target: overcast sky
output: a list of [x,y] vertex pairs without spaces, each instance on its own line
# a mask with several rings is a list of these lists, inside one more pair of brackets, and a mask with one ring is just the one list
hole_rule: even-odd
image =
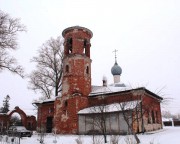
[[[114,55],[113,50],[118,49],[117,60],[122,69],[121,82],[132,85],[132,87],[144,86],[151,91],[155,93],[161,90],[159,94],[172,99],[171,102],[165,109],[175,113],[180,111],[180,27],[180,0],[0,0],[0,9],[15,18],[21,18],[21,23],[27,26],[27,32],[19,34],[18,37],[19,49],[12,54],[18,59],[20,64],[24,66],[27,73],[30,73],[35,67],[33,63],[29,63],[32,57],[37,55],[37,51],[44,42],[52,37],[55,38],[61,35],[62,31],[67,27],[79,25],[90,29],[93,33],[93,37],[91,40],[92,77],[92,85],[102,85],[102,76],[106,76],[109,84],[113,83],[113,78],[111,74],[111,68],[114,64]],[[37,99],[41,96],[26,88],[28,83],[26,79],[22,79],[18,76],[14,75],[7,71],[3,71],[0,75],[0,107],[5,96],[9,94],[11,98],[10,102],[11,108],[18,106],[28,112],[34,108],[31,103],[33,99]]]

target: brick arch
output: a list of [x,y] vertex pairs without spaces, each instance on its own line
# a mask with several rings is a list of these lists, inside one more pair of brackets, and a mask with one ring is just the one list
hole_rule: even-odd
[[1,121],[0,129],[4,131],[2,132],[4,132],[8,129],[10,125],[10,121],[12,114],[17,113],[20,115],[22,122],[23,126],[27,127],[26,128],[26,129],[31,130],[36,130],[37,120],[36,122],[36,117],[32,115],[26,115],[26,113],[21,109],[17,106],[15,108],[7,113],[0,113],[0,123]]
[[18,113],[20,115],[22,122],[23,126],[27,127],[27,116],[23,110],[21,110],[17,105],[14,109],[14,110],[8,112],[8,118],[9,122],[11,117],[13,115],[11,114]]

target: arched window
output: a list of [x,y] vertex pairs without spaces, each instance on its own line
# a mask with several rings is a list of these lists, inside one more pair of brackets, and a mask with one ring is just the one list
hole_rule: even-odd
[[73,41],[72,38],[67,38],[67,43],[68,53],[72,53],[72,45]]
[[69,71],[69,65],[66,65],[65,71],[68,73]]
[[64,104],[66,108],[68,105],[67,99]]
[[83,53],[87,54],[86,53],[87,49],[87,41],[88,40],[84,39],[84,49]]

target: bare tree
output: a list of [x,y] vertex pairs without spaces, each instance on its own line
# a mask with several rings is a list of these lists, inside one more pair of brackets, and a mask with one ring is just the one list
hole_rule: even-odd
[[119,103],[115,105],[119,110],[120,111],[122,112],[122,117],[123,115],[124,120],[126,123],[127,124],[129,133],[133,134],[135,139],[138,144],[140,143],[140,141],[135,132],[134,133],[133,125],[132,125],[134,122],[140,120],[138,119],[142,119],[143,113],[142,115],[141,102],[139,101],[129,101],[125,102],[119,102]]
[[133,134],[135,139],[137,143],[140,143],[140,141],[133,129],[133,127],[132,123],[141,119],[143,114],[141,112],[141,105],[140,101],[134,101],[122,102],[120,101],[119,103],[115,103],[110,105],[102,105],[91,107],[90,113],[92,113],[94,114],[89,116],[91,116],[91,121],[90,119],[89,122],[87,118],[86,123],[91,123],[93,124],[93,128],[92,128],[94,133],[91,134],[96,134],[97,127],[99,129],[102,134],[104,138],[104,143],[107,143],[107,123],[106,123],[108,119],[109,115],[108,116],[108,111],[112,111],[110,110],[116,108],[118,112],[119,111],[118,115],[122,114],[123,118],[127,125],[127,127],[129,134]]
[[20,24],[20,19],[15,18],[17,19],[12,18],[7,14],[1,11],[0,12],[0,71],[2,71],[6,69],[12,72],[13,73],[20,75],[22,77],[24,77],[24,72],[23,67],[17,64],[17,60],[12,56],[10,54],[10,50],[16,50],[18,46],[17,40],[17,36],[18,32],[22,32],[27,30],[26,29],[24,25]]
[[169,111],[162,111],[162,117],[167,118],[172,118],[173,116],[173,114]]
[[[154,104],[156,103],[152,103],[148,105],[143,103],[145,96],[145,90],[141,89],[142,90],[137,90],[137,89],[132,91],[132,97],[127,100],[129,101],[124,101],[122,102],[121,98],[118,103],[115,104],[115,105],[121,112],[125,122],[127,123],[129,133],[133,134],[133,135],[135,139],[137,144],[141,143],[140,142],[140,140],[137,135],[133,127],[133,124],[136,123],[138,124],[141,123],[141,131],[143,132],[145,131],[144,126],[144,116],[147,115],[148,115],[148,121],[152,121],[152,123],[155,123],[155,115],[153,111],[151,111],[152,115],[152,120],[150,120],[150,110],[152,110],[155,105]],[[139,125],[137,125],[137,126],[139,130]]]
[[95,106],[90,108],[90,113],[96,113],[92,115],[93,122],[92,120],[93,127],[96,127],[92,129],[94,129],[94,132],[91,134],[95,134],[96,132],[96,128],[101,131],[99,132],[103,135],[104,139],[104,143],[107,143],[107,129],[106,125],[107,117],[108,106],[105,105],[105,104],[101,104],[103,105]]
[[[109,106],[105,100],[105,96],[102,96],[102,104],[97,106],[92,106],[90,109],[88,118],[86,118],[86,124],[91,124],[91,130],[92,130],[90,134],[97,134],[99,133],[103,135],[104,139],[104,143],[107,143],[107,137],[108,129],[107,131],[110,116],[110,113],[112,110],[119,111],[118,115],[121,114],[122,114],[123,118],[127,125],[129,133],[133,134],[138,144],[140,141],[137,136],[133,129],[132,124],[136,120],[141,118],[139,113],[140,111],[140,101],[133,101],[123,102],[120,100],[116,102],[118,103],[109,104]],[[137,115],[138,113],[138,117]],[[118,125],[117,127],[119,127]]]
[[[63,40],[61,37],[57,37],[57,39],[54,39],[52,38],[44,43],[41,47],[38,52],[39,55],[35,57],[33,57],[32,62],[35,62],[36,64],[36,70],[33,71],[29,76],[30,79],[29,84],[29,88],[35,91],[35,92],[38,91],[46,98],[51,98],[52,95],[57,96],[58,96],[62,89],[62,69],[63,49]],[[53,92],[54,90],[54,94]]]
[[[108,112],[109,108],[107,104],[106,106],[104,95],[101,96],[102,102],[102,103],[98,105],[95,105],[91,107],[87,108],[87,114],[85,119],[86,120],[81,122],[85,124],[87,134],[92,134],[93,136],[93,143],[96,143],[97,138],[96,140],[94,136],[94,135],[101,134],[102,134],[102,135],[104,139],[104,143],[107,143],[107,120],[109,117]],[[100,142],[99,140],[98,142]]]

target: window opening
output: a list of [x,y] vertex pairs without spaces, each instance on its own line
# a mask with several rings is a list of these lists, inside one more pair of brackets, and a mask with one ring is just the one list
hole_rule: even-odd
[[156,122],[159,123],[158,115],[158,111],[156,111]]
[[72,53],[72,38],[68,38],[67,40],[67,44],[68,52],[71,53]]
[[148,122],[150,125],[151,121],[151,114],[148,110]]
[[69,65],[66,65],[66,71],[68,74],[69,70]]
[[87,65],[86,70],[86,74],[89,74],[89,67]]
[[86,53],[87,45],[87,41],[88,40],[84,39],[84,45],[83,43],[84,50],[83,48],[83,53]]
[[69,106],[68,105],[68,102],[66,100],[65,102],[65,107]]
[[152,111],[152,123],[155,123],[155,120],[154,111]]

